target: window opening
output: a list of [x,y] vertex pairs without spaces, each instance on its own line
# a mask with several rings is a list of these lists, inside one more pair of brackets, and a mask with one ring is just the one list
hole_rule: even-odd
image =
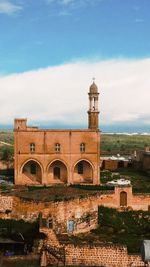
[[35,152],[35,145],[36,144],[32,143],[30,145],[30,152]]
[[81,143],[80,146],[80,152],[85,152],[85,143]]
[[56,152],[60,152],[61,147],[59,143],[56,143],[55,146],[55,150]]

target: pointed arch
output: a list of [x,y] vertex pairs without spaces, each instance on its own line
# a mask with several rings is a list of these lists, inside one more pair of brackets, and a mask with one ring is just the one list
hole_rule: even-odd
[[64,162],[64,161],[60,159],[56,159],[54,160],[48,164],[47,171],[47,175],[48,183],[67,183],[68,179],[68,170],[67,166]]
[[25,164],[31,161],[35,161],[38,165],[39,163],[39,165],[41,168],[43,174],[43,167],[41,163],[41,162],[34,158],[30,158],[30,159],[24,161],[21,166],[20,168],[20,172],[22,172],[22,170]]
[[73,169],[73,183],[85,183],[90,184],[88,183],[92,184],[93,182],[93,175],[94,169],[93,165],[89,160],[85,159],[81,159],[79,160],[74,164]]
[[31,184],[30,183],[34,184],[39,183],[41,184],[42,183],[43,169],[43,168],[40,162],[37,160],[33,158],[26,160],[22,165],[20,171],[22,175],[22,179],[27,183]]

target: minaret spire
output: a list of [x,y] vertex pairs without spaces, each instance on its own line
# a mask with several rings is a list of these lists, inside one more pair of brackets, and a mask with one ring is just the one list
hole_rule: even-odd
[[91,129],[95,129],[95,130],[99,128],[99,118],[98,101],[99,94],[98,92],[98,88],[96,84],[95,83],[95,78],[93,78],[93,82],[89,89],[89,94],[88,92],[89,98],[89,102],[88,119],[88,128]]

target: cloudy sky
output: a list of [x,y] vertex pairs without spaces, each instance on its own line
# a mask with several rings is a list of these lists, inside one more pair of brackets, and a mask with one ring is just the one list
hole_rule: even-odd
[[87,127],[88,90],[94,76],[100,92],[100,126],[101,130],[128,131],[150,131],[150,43],[150,0],[0,0],[0,126],[12,125],[15,117],[23,117],[28,118],[29,124],[57,127]]

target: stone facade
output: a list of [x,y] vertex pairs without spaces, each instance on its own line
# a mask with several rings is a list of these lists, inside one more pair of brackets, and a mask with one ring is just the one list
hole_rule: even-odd
[[98,110],[98,89],[94,82],[90,87],[89,96],[89,109],[88,111],[89,125],[88,129],[83,130],[79,129],[75,130],[69,129],[65,130],[39,129],[35,127],[27,127],[27,119],[15,119],[14,132],[15,154],[15,184],[19,185],[34,184],[57,184],[61,183],[72,184],[78,183],[96,184],[100,184],[100,174],[99,170],[100,162],[100,134],[98,122],[99,111]]

